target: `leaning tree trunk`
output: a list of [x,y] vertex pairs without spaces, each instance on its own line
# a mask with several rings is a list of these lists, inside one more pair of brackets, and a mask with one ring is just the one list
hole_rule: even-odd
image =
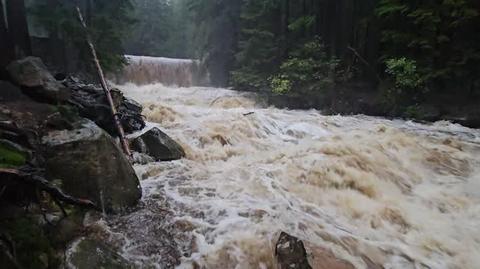
[[7,18],[10,39],[13,44],[15,58],[20,58],[31,55],[32,53],[26,15],[26,10],[24,0],[10,0],[6,2]]
[[104,73],[99,61],[92,39],[90,35],[85,21],[80,9],[77,5],[76,9],[79,21],[84,29],[87,41],[99,78],[102,87],[104,91],[108,101],[114,121],[115,123],[122,148],[125,154],[132,160],[132,156],[127,139],[126,138],[124,130],[121,123],[120,118],[113,101],[112,97],[111,92],[105,78]]

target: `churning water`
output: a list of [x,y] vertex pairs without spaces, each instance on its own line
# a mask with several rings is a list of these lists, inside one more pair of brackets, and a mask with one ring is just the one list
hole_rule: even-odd
[[[184,147],[188,157],[179,161],[136,166],[143,187],[145,208],[120,221],[113,230],[123,234],[125,256],[143,267],[168,267],[174,264],[167,259],[174,251],[182,255],[180,268],[274,268],[274,244],[281,230],[303,239],[313,259],[316,247],[330,250],[339,258],[350,262],[357,268],[425,268],[480,268],[480,132],[447,122],[426,125],[410,122],[361,116],[324,116],[316,110],[299,111],[262,107],[252,98],[244,94],[224,89],[190,87],[186,88],[167,87],[159,84],[139,86],[129,84],[120,87],[126,95],[142,103],[151,125],[158,125]],[[167,229],[171,235],[165,236],[157,231]]]

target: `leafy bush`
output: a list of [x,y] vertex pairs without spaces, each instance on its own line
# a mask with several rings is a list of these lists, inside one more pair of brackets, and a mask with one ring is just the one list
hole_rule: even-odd
[[386,62],[386,73],[390,75],[393,79],[395,83],[396,88],[401,91],[405,90],[409,90],[421,88],[424,82],[422,78],[417,71],[416,60],[411,60],[403,57],[396,59],[388,59]]
[[[387,108],[391,110],[395,113],[400,113],[405,107],[412,108],[412,105],[420,100],[427,91],[425,84],[425,77],[420,74],[417,69],[417,65],[416,61],[403,57],[401,58],[395,58],[386,60],[385,64],[386,68],[385,72],[389,75],[386,85],[383,90],[383,101]],[[411,114],[412,111],[405,112]]]
[[282,94],[290,92],[294,88],[299,91],[308,91],[328,89],[334,86],[336,77],[336,72],[339,65],[339,60],[329,57],[326,52],[325,47],[320,38],[315,38],[314,40],[305,44],[290,54],[290,57],[281,64],[279,72],[270,79],[270,85],[273,92]]

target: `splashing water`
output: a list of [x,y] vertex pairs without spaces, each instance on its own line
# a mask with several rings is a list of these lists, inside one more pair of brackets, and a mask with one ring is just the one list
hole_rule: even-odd
[[[397,120],[393,121],[365,116],[323,116],[317,111],[292,111],[258,106],[254,99],[244,94],[223,89],[203,88],[172,88],[157,84],[142,86],[126,85],[120,87],[127,95],[144,104],[148,120],[158,125],[185,147],[187,158],[179,161],[136,166],[136,170],[143,181],[145,209],[135,213],[116,228],[126,236],[125,255],[142,267],[153,266],[165,268],[174,265],[162,262],[161,246],[167,240],[174,242],[174,248],[183,255],[179,268],[274,268],[273,246],[280,230],[302,238],[313,249],[319,247],[331,250],[337,257],[348,261],[358,268],[368,268],[365,257],[372,263],[388,268],[480,268],[480,131],[444,122],[427,125]],[[153,232],[156,228],[172,231],[173,238],[156,237]],[[170,213],[162,215],[164,209]]]

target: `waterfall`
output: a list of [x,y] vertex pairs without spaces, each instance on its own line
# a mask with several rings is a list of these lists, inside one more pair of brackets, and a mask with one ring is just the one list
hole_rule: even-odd
[[160,83],[164,85],[184,87],[198,86],[208,84],[208,76],[206,70],[198,60],[184,59],[177,59],[160,57],[138,56],[126,55],[126,57],[128,64],[120,73],[116,74],[114,81],[118,84],[133,83],[139,85],[143,85],[155,83]]

